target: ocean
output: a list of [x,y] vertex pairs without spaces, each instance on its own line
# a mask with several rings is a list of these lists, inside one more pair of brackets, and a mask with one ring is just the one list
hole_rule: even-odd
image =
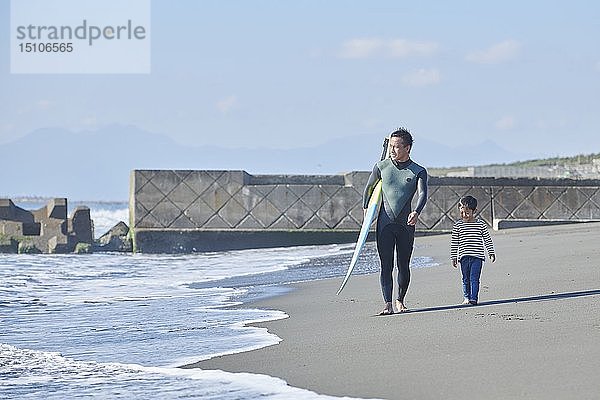
[[[202,369],[187,370],[176,367],[221,355],[242,352],[277,344],[282,339],[260,328],[250,327],[250,323],[288,318],[283,311],[263,310],[253,307],[252,300],[283,294],[293,289],[291,283],[337,277],[342,277],[351,258],[353,244],[308,246],[177,255],[158,255],[103,253],[84,255],[28,255],[0,254],[0,399],[41,399],[89,398],[124,399],[330,399],[335,398],[289,386],[279,378],[254,374],[238,374]],[[120,220],[127,222],[127,203],[89,203],[97,238]],[[379,269],[375,246],[369,242],[355,270],[356,274],[372,273]],[[432,259],[415,257],[412,263],[413,268],[434,266]]]

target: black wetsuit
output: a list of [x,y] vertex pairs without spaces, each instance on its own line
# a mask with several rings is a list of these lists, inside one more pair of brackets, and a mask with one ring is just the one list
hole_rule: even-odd
[[[380,279],[382,292],[385,302],[392,302],[393,283],[394,249],[396,250],[399,292],[397,299],[403,303],[410,281],[410,260],[413,248],[415,227],[407,224],[408,217],[411,212],[411,202],[414,195],[418,190],[418,200],[414,211],[420,214],[427,200],[427,173],[424,168],[410,160],[403,162],[392,161],[394,167],[401,171],[415,172],[417,182],[410,185],[406,183],[412,181],[410,177],[402,181],[398,179],[394,181],[392,191],[404,192],[404,199],[396,200],[396,204],[392,205],[382,189],[383,202],[378,217],[376,233],[377,246],[381,264],[381,272]],[[363,199],[363,207],[367,208],[370,197],[376,184],[382,177],[380,169],[381,162],[375,165],[365,188]],[[382,181],[384,185],[390,185],[389,180]]]

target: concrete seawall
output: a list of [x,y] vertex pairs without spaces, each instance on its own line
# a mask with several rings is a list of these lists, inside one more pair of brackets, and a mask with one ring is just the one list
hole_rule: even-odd
[[[142,170],[135,170],[131,173],[130,196],[130,226],[133,230],[135,251],[172,253],[297,245],[351,242],[355,240],[362,221],[362,193],[370,172],[358,171],[337,175],[252,175],[242,171]],[[540,223],[575,222],[600,220],[600,180],[481,178],[448,178],[430,177],[428,203],[420,217],[417,229],[420,234],[449,231],[458,214],[456,205],[460,197],[467,194],[475,196],[479,201],[479,215],[492,227],[510,226],[530,220]]]

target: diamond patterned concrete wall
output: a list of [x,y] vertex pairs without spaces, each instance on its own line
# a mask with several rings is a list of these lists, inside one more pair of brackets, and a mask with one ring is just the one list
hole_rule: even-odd
[[450,230],[454,221],[459,217],[457,206],[459,198],[467,194],[471,195],[478,199],[479,216],[492,227],[494,219],[522,220],[526,219],[549,220],[569,220],[576,221],[600,219],[600,181],[594,180],[547,179],[543,180],[534,179],[486,178],[439,178],[431,177],[429,183],[429,199],[420,220],[427,230]]
[[453,184],[446,185],[443,179],[441,180],[432,178],[428,190],[428,200],[423,213],[419,216],[419,221],[427,230],[446,231],[451,230],[454,222],[460,217],[457,206],[460,198],[466,195],[470,195],[476,198],[478,202],[479,217],[486,221],[491,227],[493,222],[491,188],[484,186],[478,186],[474,184],[465,184],[461,185]]
[[[370,172],[352,172],[344,175],[326,176],[288,176],[276,175],[254,176],[241,171],[139,170],[134,170],[131,175],[130,224],[136,233],[147,230],[171,232],[208,231],[280,232],[289,231],[311,232],[318,231],[358,232],[362,221],[362,193]],[[480,217],[492,227],[494,219],[554,219],[577,220],[600,219],[600,181],[475,178],[441,178],[431,177],[429,181],[429,199],[416,228],[420,230],[449,231],[458,216],[457,203],[460,197],[469,194],[477,198]]]
[[[132,226],[137,229],[144,228],[191,229],[248,229],[252,230],[341,229],[357,230],[362,220],[362,189],[344,185],[345,181],[332,178],[334,182],[315,185],[306,183],[294,184],[277,183],[272,185],[268,178],[258,181],[243,171],[167,171],[137,170],[132,173]],[[366,181],[368,174],[352,173],[348,179],[355,181]],[[310,183],[310,176],[305,180]]]

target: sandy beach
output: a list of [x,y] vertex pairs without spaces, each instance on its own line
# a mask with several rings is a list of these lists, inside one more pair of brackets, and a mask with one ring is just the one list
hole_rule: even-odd
[[498,256],[497,263],[485,263],[481,280],[480,305],[472,307],[458,305],[462,300],[460,272],[452,267],[449,260],[449,235],[417,237],[414,256],[432,256],[440,266],[412,270],[411,284],[406,300],[410,313],[382,317],[376,315],[383,307],[377,275],[353,276],[340,296],[335,295],[342,278],[294,285],[297,289],[288,294],[254,303],[253,307],[283,310],[291,317],[283,320],[259,324],[283,339],[280,344],[250,352],[217,358],[189,366],[235,372],[260,373],[282,378],[290,385],[329,395],[389,399],[547,399],[598,398],[600,391],[600,232],[600,223],[590,223],[505,230],[492,233]]

